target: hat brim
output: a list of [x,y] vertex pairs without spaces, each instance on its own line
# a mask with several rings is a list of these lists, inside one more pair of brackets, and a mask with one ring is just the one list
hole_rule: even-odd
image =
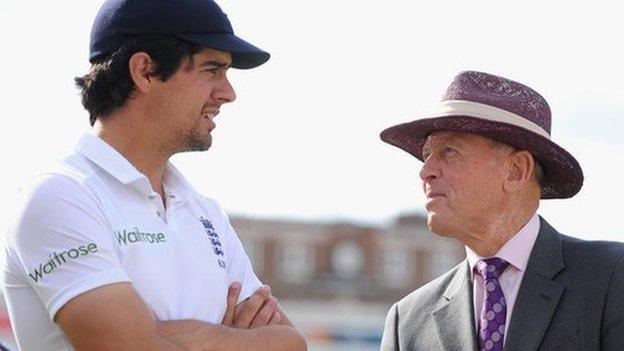
[[390,127],[381,132],[380,136],[383,141],[402,149],[422,161],[422,149],[426,139],[430,134],[439,131],[451,131],[473,133],[499,141],[519,149],[529,151],[543,168],[545,177],[541,193],[541,199],[570,198],[580,191],[584,178],[582,170],[578,162],[572,155],[549,139],[521,127],[506,123],[487,120],[475,117],[462,115],[426,118]]
[[233,34],[224,33],[218,34],[200,34],[177,34],[178,37],[196,44],[214,49],[231,53],[232,57],[232,62],[231,67],[239,69],[249,69],[257,67],[268,61],[270,57],[269,53],[260,49],[246,41]]

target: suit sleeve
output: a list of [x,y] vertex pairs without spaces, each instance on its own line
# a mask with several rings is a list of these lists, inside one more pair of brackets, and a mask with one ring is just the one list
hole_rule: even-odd
[[380,351],[399,351],[398,338],[398,305],[396,302],[390,309],[387,315],[385,323],[384,332],[382,338]]
[[607,351],[621,350],[624,343],[624,255],[622,255],[619,260],[615,268],[611,278],[611,283],[607,297],[603,320],[602,337],[602,342],[601,349]]

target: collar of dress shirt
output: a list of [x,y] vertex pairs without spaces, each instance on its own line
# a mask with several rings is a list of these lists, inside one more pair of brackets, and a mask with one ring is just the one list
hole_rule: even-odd
[[[501,248],[494,256],[506,260],[512,266],[519,271],[523,271],[526,269],[531,252],[538,235],[540,226],[539,216],[535,212],[530,220],[509,240]],[[473,279],[474,268],[478,261],[487,257],[482,257],[478,255],[468,247],[466,246],[467,259],[471,268],[470,273]]]

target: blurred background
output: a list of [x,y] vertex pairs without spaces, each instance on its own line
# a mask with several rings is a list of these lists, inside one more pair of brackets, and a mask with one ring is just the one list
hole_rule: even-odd
[[[502,75],[533,87],[549,101],[553,114],[552,138],[576,157],[585,171],[585,186],[574,199],[543,201],[539,213],[563,233],[588,239],[622,240],[624,232],[620,219],[624,190],[619,181],[624,171],[624,51],[621,44],[624,27],[617,2],[519,1],[337,1],[219,0],[238,34],[272,53],[269,63],[252,71],[231,71],[230,77],[239,97],[235,103],[222,108],[209,152],[179,155],[172,159],[198,190],[218,200],[230,215],[260,277],[271,286],[296,324],[305,332],[312,350],[378,350],[386,311],[393,302],[463,260],[463,247],[430,234],[423,219],[423,197],[418,176],[419,162],[405,153],[382,143],[377,136],[385,127],[417,118],[433,108],[452,79],[461,70],[472,69]],[[0,129],[1,155],[0,228],[6,228],[13,199],[20,184],[38,170],[67,152],[82,133],[89,131],[88,118],[81,106],[72,78],[87,72],[89,29],[102,0],[60,1],[1,0],[0,115],[6,126]],[[7,311],[0,310],[0,339],[12,345]]]

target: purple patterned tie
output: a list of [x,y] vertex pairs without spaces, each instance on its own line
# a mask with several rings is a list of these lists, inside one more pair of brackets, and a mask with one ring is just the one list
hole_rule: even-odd
[[478,261],[475,267],[475,271],[484,278],[484,299],[480,316],[479,331],[480,350],[484,351],[503,351],[506,317],[506,301],[498,280],[499,277],[504,271],[508,267],[509,263],[499,258],[490,258]]

